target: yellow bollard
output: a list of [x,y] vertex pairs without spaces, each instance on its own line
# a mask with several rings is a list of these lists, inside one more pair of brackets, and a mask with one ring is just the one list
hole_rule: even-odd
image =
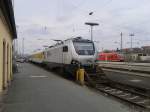
[[80,69],[79,76],[79,80],[82,86],[83,84],[84,86],[84,72],[85,74],[84,69]]
[[78,69],[76,75],[76,80],[79,81],[80,84],[83,85],[84,85],[84,73],[85,73],[84,69]]

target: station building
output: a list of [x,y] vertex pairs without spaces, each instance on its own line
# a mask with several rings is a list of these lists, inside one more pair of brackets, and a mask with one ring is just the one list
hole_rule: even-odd
[[12,1],[10,0],[0,0],[0,92],[1,92],[6,88],[7,88],[10,83],[12,76],[12,62],[13,46],[13,40],[17,38],[15,22],[14,18],[14,14],[13,10]]

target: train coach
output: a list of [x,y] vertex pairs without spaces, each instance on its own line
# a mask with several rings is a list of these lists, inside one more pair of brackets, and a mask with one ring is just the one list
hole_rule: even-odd
[[44,52],[39,52],[31,55],[29,60],[34,63],[38,64],[42,64],[45,57]]
[[[64,68],[62,69],[71,73],[75,72],[76,69],[75,68],[79,67],[83,67],[84,69],[88,69],[88,71],[91,67],[91,66],[95,65],[97,54],[97,50],[95,45],[93,41],[86,39],[81,38],[83,37],[75,37],[77,38],[66,39],[68,40],[58,42],[58,43],[52,46],[51,46],[44,51],[42,52],[36,53],[38,54],[33,54],[30,58],[31,61],[35,63],[40,63],[46,66],[51,69],[56,68]],[[96,69],[92,69],[93,71]]]
[[101,53],[103,52],[99,53],[98,58],[97,60],[100,61],[104,61],[117,62],[123,62],[124,61],[124,57],[120,54],[116,53],[117,52],[103,53]]

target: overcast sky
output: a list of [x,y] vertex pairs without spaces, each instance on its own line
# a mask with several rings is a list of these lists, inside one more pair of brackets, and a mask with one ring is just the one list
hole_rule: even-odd
[[[21,49],[22,38],[25,38],[25,53],[32,53],[38,49],[43,49],[43,45],[50,45],[54,43],[51,39],[61,39],[63,40],[75,36],[80,36],[90,39],[90,34],[88,26],[84,25],[85,22],[97,22],[101,25],[94,27],[94,40],[99,41],[98,46],[100,50],[105,49],[115,49],[120,47],[119,43],[114,43],[120,41],[120,32],[124,33],[123,34],[123,48],[130,47],[130,39],[129,34],[134,32],[135,36],[133,38],[133,47],[136,47],[146,45],[150,45],[150,0],[15,0],[14,11],[15,9],[15,15],[18,33],[18,42]],[[93,15],[89,15],[89,12],[94,12]]]

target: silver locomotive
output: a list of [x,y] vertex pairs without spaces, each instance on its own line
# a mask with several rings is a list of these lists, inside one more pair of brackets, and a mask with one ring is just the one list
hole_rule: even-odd
[[[77,38],[73,38],[69,39],[59,42],[56,44],[52,46],[51,46],[44,51],[43,50],[44,59],[43,57],[42,62],[40,58],[40,62],[50,68],[59,68],[59,67],[64,69],[72,73],[77,67],[82,67],[88,69],[86,68],[91,68],[91,66],[95,65],[95,63],[97,55],[97,50],[95,45],[93,41],[86,39],[84,39],[80,37],[75,37]],[[33,59],[31,60],[39,60],[37,59],[31,58]]]

